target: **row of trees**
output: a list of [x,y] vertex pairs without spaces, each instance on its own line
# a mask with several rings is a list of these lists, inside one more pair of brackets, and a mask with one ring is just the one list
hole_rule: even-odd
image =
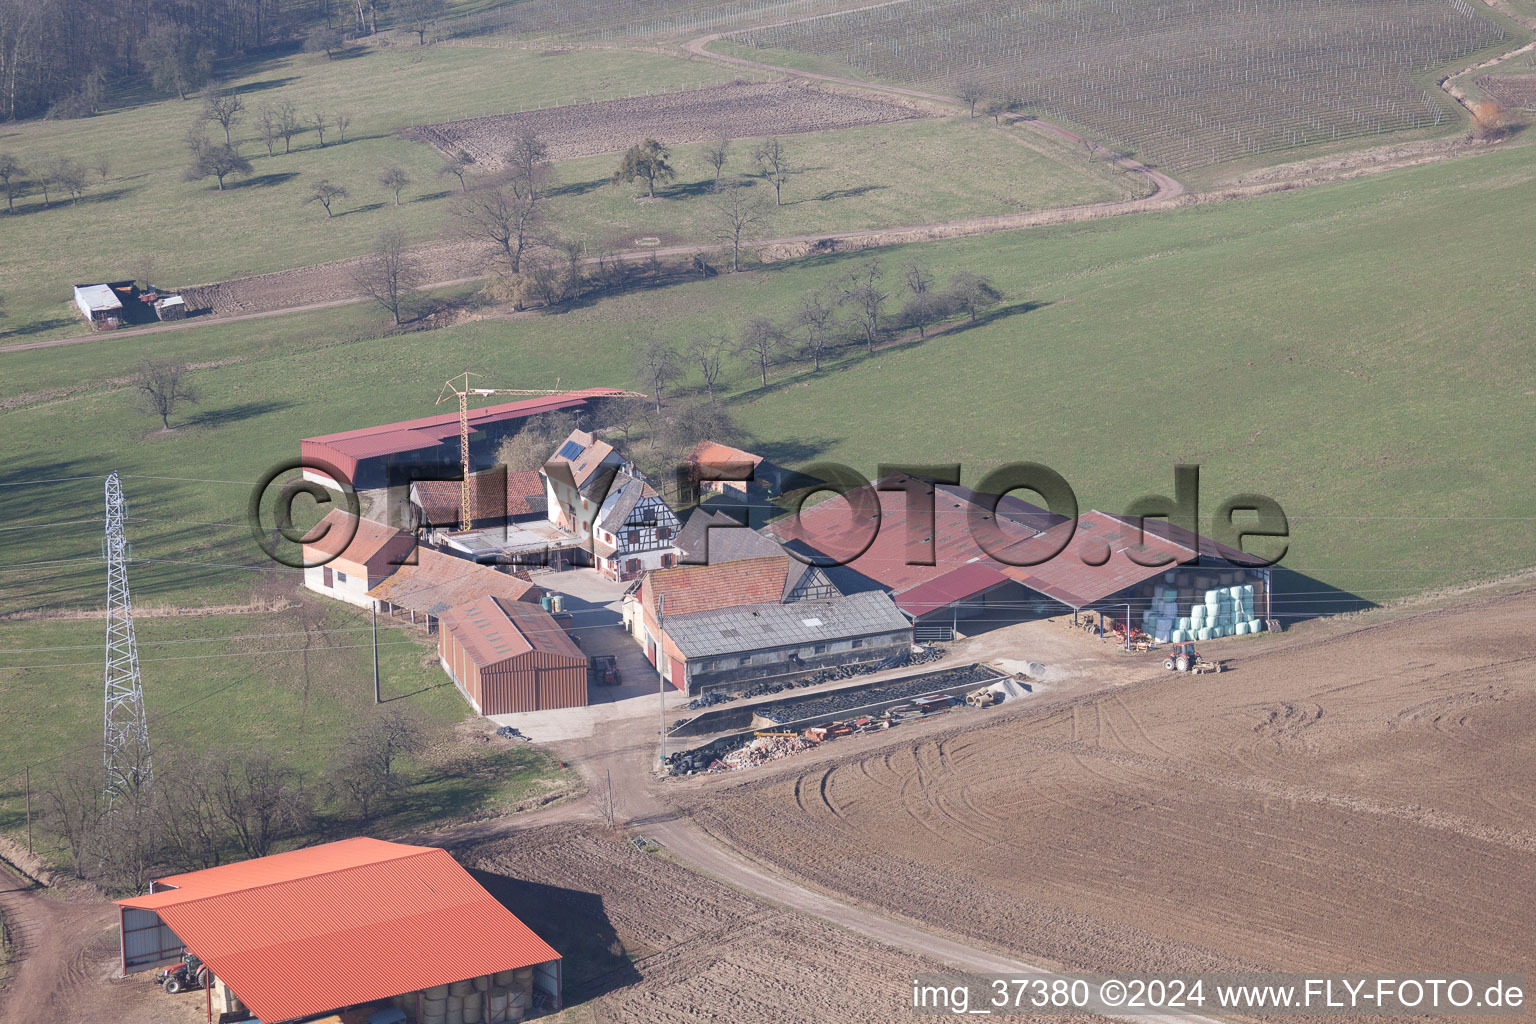
[[[647,139],[627,149],[619,165],[610,178],[614,184],[643,180],[647,188],[647,198],[656,199],[656,186],[675,180],[675,171],[670,162],[671,151],[657,139]],[[783,189],[791,177],[802,172],[802,168],[792,162],[788,150],[778,138],[769,138],[752,150],[751,159],[756,168],[756,175],[773,186],[776,206],[783,206]],[[723,136],[706,146],[705,157],[714,172],[714,188],[718,190],[725,167],[733,162],[732,139]]]
[[382,713],[343,744],[321,780],[308,780],[271,753],[156,749],[152,776],[138,786],[123,789],[110,805],[103,798],[103,772],[93,758],[63,767],[41,790],[40,827],[69,852],[72,872],[119,890],[141,890],[157,869],[198,870],[228,861],[268,855],[285,840],[321,830],[320,806],[332,805],[356,823],[366,823],[385,811],[407,782],[404,763],[425,746],[421,723],[403,712]]
[[[185,138],[191,161],[183,179],[192,181],[215,178],[221,192],[229,176],[249,176],[254,167],[234,139],[234,128],[244,120],[248,112],[241,95],[210,85],[204,89],[201,111]],[[282,142],[284,155],[290,153],[294,139],[311,131],[315,132],[321,149],[326,145],[326,131],[334,131],[339,141],[344,143],[346,130],[352,123],[352,115],[346,111],[332,112],[317,108],[302,114],[291,100],[285,99],[276,103],[262,105],[255,113],[259,137],[270,157],[274,156],[277,143]],[[223,132],[223,143],[208,139],[206,132],[211,124]]]
[[25,163],[13,154],[0,152],[0,188],[4,189],[7,213],[15,214],[15,200],[35,191],[41,194],[45,207],[51,206],[54,201],[67,196],[74,203],[88,191],[91,171],[95,170],[104,181],[111,171],[110,157],[104,153],[93,159],[91,168],[68,156],[52,154],[42,154]]
[[[870,352],[894,331],[916,329],[922,339],[928,329],[945,320],[964,315],[972,322],[1002,301],[1003,295],[988,278],[966,270],[954,273],[947,287],[940,288],[932,272],[916,261],[904,270],[899,283],[891,284],[880,259],[873,259],[837,278],[830,286],[802,297],[794,311],[783,321],[761,316],[751,318],[735,337],[722,333],[696,336],[681,349],[662,339],[649,339],[639,349],[636,372],[641,388],[651,393],[659,408],[668,389],[696,371],[702,389],[712,404],[729,383],[729,357],[736,356],[766,387],[772,367],[791,361],[806,361],[819,373],[827,359],[845,348],[861,346]],[[894,312],[890,305],[899,299],[901,304]]]

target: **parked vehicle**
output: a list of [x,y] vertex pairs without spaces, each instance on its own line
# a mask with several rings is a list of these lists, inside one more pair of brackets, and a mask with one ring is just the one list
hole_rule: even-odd
[[192,989],[202,989],[207,985],[210,975],[208,968],[196,955],[189,952],[183,954],[182,961],[172,967],[162,968],[156,972],[155,981],[162,986],[167,993],[175,994]]

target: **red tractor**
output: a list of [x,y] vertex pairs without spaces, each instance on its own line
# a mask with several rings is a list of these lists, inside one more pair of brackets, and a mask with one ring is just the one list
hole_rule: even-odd
[[208,984],[210,973],[208,968],[194,953],[183,953],[182,961],[174,966],[157,970],[155,977],[156,983],[162,986],[167,993],[175,994],[192,989],[202,989]]
[[1165,659],[1164,668],[1170,671],[1191,672],[1198,674],[1206,672],[1222,672],[1222,663],[1203,659],[1195,650],[1192,642],[1180,642],[1174,645],[1174,653]]

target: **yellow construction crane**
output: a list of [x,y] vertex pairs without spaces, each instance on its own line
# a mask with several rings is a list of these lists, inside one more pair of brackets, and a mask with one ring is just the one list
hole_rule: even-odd
[[586,392],[567,389],[516,389],[472,387],[470,377],[481,375],[467,372],[446,382],[436,404],[442,404],[453,396],[457,397],[459,412],[460,453],[462,469],[460,531],[468,531],[472,528],[471,469],[469,445],[468,396],[491,396],[495,395],[535,397],[568,394],[588,394],[592,397],[612,397],[647,398],[643,393],[608,389],[590,389]]

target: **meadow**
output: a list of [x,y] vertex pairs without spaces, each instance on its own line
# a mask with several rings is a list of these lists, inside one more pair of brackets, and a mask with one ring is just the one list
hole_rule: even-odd
[[[735,77],[710,63],[628,51],[564,52],[399,44],[356,48],[352,57],[293,56],[261,62],[227,81],[248,107],[233,136],[255,165],[252,177],[230,179],[222,192],[211,181],[183,182],[182,133],[196,121],[198,102],[163,101],[77,121],[28,123],[0,129],[0,149],[38,167],[51,152],[86,161],[107,153],[110,171],[77,202],[29,194],[18,201],[16,216],[0,216],[0,237],[28,258],[7,269],[0,345],[77,334],[84,326],[69,299],[68,284],[134,277],[144,255],[153,258],[157,285],[180,287],[311,265],[364,253],[385,228],[400,228],[415,243],[453,232],[458,181],[440,174],[441,154],[395,133],[411,124],[708,84]],[[956,116],[795,136],[785,141],[796,168],[782,207],[774,207],[749,234],[758,237],[894,225],[1110,200],[1138,193],[1140,181],[1093,162],[1060,140]],[[648,237],[713,243],[719,231],[708,197],[714,180],[700,145],[684,145],[672,153],[677,176],[655,202],[636,200],[636,186],[608,184],[616,155],[562,161],[555,167],[548,211],[551,230],[597,251]],[[292,153],[269,156],[254,134],[259,107],[291,100],[302,116],[352,112],[344,143],[330,127],[324,147],[313,130],[296,138]],[[770,193],[751,160],[755,139],[736,139],[726,176]],[[330,215],[304,198],[322,178],[349,188]],[[378,175],[396,165],[410,178],[397,205]]]

